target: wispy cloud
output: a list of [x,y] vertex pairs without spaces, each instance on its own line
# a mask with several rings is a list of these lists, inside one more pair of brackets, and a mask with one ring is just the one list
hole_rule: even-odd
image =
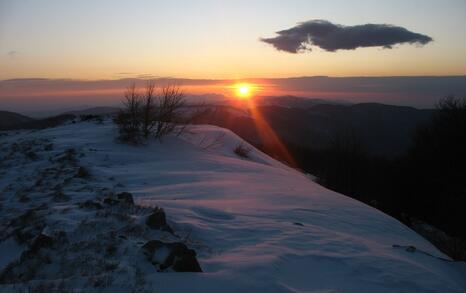
[[135,77],[142,79],[150,79],[157,78],[157,76],[150,74],[139,74]]
[[8,58],[13,59],[15,59],[19,53],[19,52],[15,50],[12,50],[8,52],[7,53]]
[[159,78],[161,77],[148,73],[143,73],[125,72],[119,72],[114,74],[119,78],[129,78],[146,79],[152,79]]
[[367,24],[351,26],[346,26],[332,23],[325,20],[311,20],[300,23],[294,27],[276,32],[278,36],[270,38],[260,38],[261,41],[272,45],[278,50],[293,53],[312,50],[312,46],[316,46],[328,51],[333,52],[339,50],[350,50],[362,47],[381,47],[390,49],[393,45],[406,43],[424,45],[432,41],[431,37],[410,31],[403,27],[385,24]]

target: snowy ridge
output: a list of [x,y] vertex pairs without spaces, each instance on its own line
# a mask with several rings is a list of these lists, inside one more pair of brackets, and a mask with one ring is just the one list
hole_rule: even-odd
[[[306,176],[286,166],[253,148],[248,159],[238,157],[232,150],[243,141],[230,131],[212,126],[192,126],[180,137],[168,137],[161,143],[153,141],[143,146],[128,146],[115,142],[116,129],[109,120],[101,125],[85,122],[32,132],[9,133],[1,138],[0,155],[4,159],[0,168],[1,213],[2,233],[14,214],[47,202],[47,212],[35,212],[45,224],[36,233],[52,234],[59,229],[67,231],[71,242],[85,239],[97,246],[104,245],[102,255],[94,258],[103,262],[101,270],[92,275],[81,276],[80,271],[69,270],[67,277],[57,278],[59,255],[51,255],[50,264],[39,267],[28,285],[53,281],[67,289],[81,287],[85,291],[127,292],[131,290],[165,292],[466,292],[465,264],[445,261],[417,252],[411,252],[392,245],[411,246],[439,257],[447,258],[427,241],[394,219],[364,204],[326,189],[313,182]],[[139,249],[149,239],[162,239],[169,242],[180,241],[196,251],[203,273],[159,273],[145,258]],[[90,171],[90,178],[71,178],[62,188],[62,195],[45,196],[36,185],[32,191],[24,189],[39,173],[58,164],[60,158],[70,148],[75,148],[77,163],[63,166],[62,177],[82,166]],[[111,220],[96,210],[79,208],[80,203],[104,197],[107,192],[125,192],[132,192],[136,205],[125,215],[118,209],[111,209]],[[0,270],[19,258],[27,248],[11,237],[0,237]],[[162,207],[166,212],[169,224],[176,234],[144,229],[144,219],[154,206]],[[1,283],[0,291],[16,290],[23,285]],[[117,242],[117,249],[105,257],[105,247],[112,246],[112,241]],[[26,151],[11,153],[11,145],[15,142]],[[43,178],[50,184],[59,180],[52,174]],[[51,144],[54,148],[46,152],[45,147]],[[119,237],[121,231],[126,231],[125,238]],[[113,238],[112,230],[120,233]],[[67,251],[73,261],[78,261]],[[77,250],[86,253],[86,248]]]

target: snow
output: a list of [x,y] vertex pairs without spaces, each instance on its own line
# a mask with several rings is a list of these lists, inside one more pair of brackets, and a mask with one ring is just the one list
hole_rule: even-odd
[[24,248],[16,243],[13,239],[10,238],[6,240],[1,242],[0,243],[0,250],[1,254],[0,263],[0,270],[7,266],[8,264],[9,263],[20,257],[22,252],[23,252]]
[[[79,151],[79,164],[87,167],[94,176],[90,181],[73,179],[71,186],[64,191],[72,201],[51,204],[54,212],[47,216],[47,231],[60,228],[68,232],[72,239],[89,239],[98,228],[107,234],[106,225],[118,227],[124,224],[102,220],[102,224],[82,225],[83,219],[98,221],[89,211],[76,208],[76,203],[95,198],[95,189],[102,188],[116,192],[127,191],[132,193],[140,209],[131,214],[135,223],[143,223],[146,208],[158,206],[165,210],[169,224],[175,231],[177,238],[162,232],[150,232],[118,242],[128,250],[119,249],[117,257],[120,266],[129,271],[137,265],[133,275],[116,270],[114,274],[120,277],[105,281],[103,288],[109,292],[128,291],[128,286],[136,284],[145,290],[162,292],[466,292],[466,264],[441,260],[435,257],[448,258],[423,238],[396,220],[362,203],[324,188],[311,180],[308,176],[288,167],[251,147],[249,158],[239,158],[232,150],[241,143],[248,145],[230,131],[212,126],[190,126],[182,136],[167,137],[161,142],[153,141],[141,146],[124,145],[115,141],[116,129],[109,120],[100,125],[90,122],[76,123],[39,131],[12,133],[2,138],[4,146],[20,141],[34,141],[33,146],[50,143],[54,145],[54,156],[71,147]],[[182,242],[196,251],[203,273],[159,273],[134,247],[153,237]],[[7,190],[0,200],[4,209],[21,210],[25,204],[15,201],[13,196],[21,187],[21,178],[36,176],[36,171],[50,164],[47,155],[38,150],[39,159],[31,161],[13,157],[0,175],[0,190]],[[1,266],[19,257],[24,248],[9,238],[0,243]],[[80,278],[69,278],[64,281],[70,287],[88,286]],[[434,256],[393,247],[393,245],[413,246]],[[41,194],[30,194],[29,205],[44,198]],[[42,279],[55,279],[52,272],[48,273],[44,270],[40,275]],[[159,251],[155,258],[166,258],[167,251]],[[12,286],[3,284],[0,290],[13,290]],[[98,290],[88,287],[86,291]]]

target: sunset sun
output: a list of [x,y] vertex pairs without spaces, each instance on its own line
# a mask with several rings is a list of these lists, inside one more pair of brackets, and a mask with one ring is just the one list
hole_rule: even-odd
[[251,95],[251,86],[248,84],[246,84],[242,83],[244,84],[239,84],[235,86],[236,90],[236,96],[241,99],[246,99],[250,97]]
[[239,89],[239,93],[242,95],[248,95],[250,90],[248,86],[241,86]]

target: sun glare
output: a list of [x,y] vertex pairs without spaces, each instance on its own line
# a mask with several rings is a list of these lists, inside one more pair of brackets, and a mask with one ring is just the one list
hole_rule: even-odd
[[251,95],[251,86],[248,84],[246,84],[242,83],[244,84],[239,84],[235,86],[236,90],[236,94],[238,98],[245,99],[250,97]]
[[245,86],[241,86],[239,89],[240,94],[245,95],[249,94],[249,87]]

